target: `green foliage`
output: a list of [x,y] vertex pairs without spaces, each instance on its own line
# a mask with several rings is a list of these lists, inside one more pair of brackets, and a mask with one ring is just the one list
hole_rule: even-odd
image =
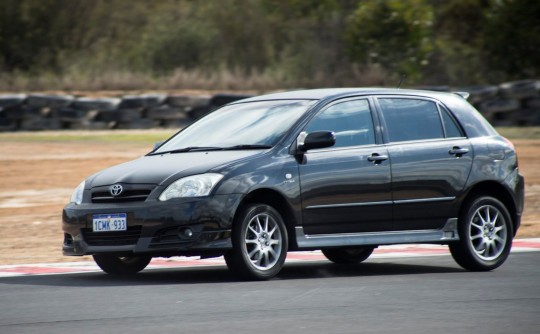
[[398,73],[407,74],[407,84],[472,84],[538,76],[540,71],[540,2],[533,0],[319,0],[231,0],[209,1],[176,0],[0,0],[0,73],[4,73],[3,87],[14,87],[23,82],[36,88],[42,87],[64,89],[86,83],[86,87],[119,88],[143,88],[150,83],[158,87],[176,88],[180,79],[193,82],[193,88],[264,88],[360,85],[376,85],[394,82]]
[[534,0],[495,0],[486,13],[483,30],[483,39],[482,43],[483,51],[490,66],[512,79],[527,77],[540,77],[540,1]]
[[429,64],[424,72],[423,80],[428,83],[435,82],[442,82],[453,85],[464,85],[484,82],[488,80],[491,73],[480,51],[480,41],[482,37],[482,31],[484,12],[489,6],[489,0],[461,0],[445,1],[441,0],[433,6],[435,12],[434,31],[434,49],[431,55]]
[[192,20],[185,18],[175,18],[173,15],[168,17],[160,17],[160,20],[148,26],[142,34],[140,43],[135,46],[131,53],[140,58],[137,59],[140,70],[151,69],[158,73],[162,73],[173,70],[180,67],[185,68],[193,68],[209,63],[212,47],[212,42],[215,38],[216,32],[210,27],[205,26],[204,22]]
[[397,0],[385,0],[383,1],[373,1],[361,4],[351,17],[347,32],[349,51],[352,58],[357,62],[380,65],[393,72],[399,72],[407,75],[414,80],[420,79],[423,66],[427,65],[429,56],[433,48],[431,34],[431,27],[433,23],[433,9],[425,0],[411,0],[406,2]]
[[56,40],[54,30],[59,28],[57,23],[50,13],[61,10],[61,2],[53,0],[35,1],[22,0],[20,1],[2,1],[0,13],[0,47],[1,53],[0,58],[1,62],[0,67],[9,70],[19,70],[28,71],[39,65],[54,66],[56,65],[53,54],[62,48],[62,41]]

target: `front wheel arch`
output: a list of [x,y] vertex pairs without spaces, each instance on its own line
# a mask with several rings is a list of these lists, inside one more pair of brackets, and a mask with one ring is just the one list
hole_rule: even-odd
[[232,272],[241,278],[248,279],[262,280],[271,278],[278,274],[284,264],[288,249],[288,233],[282,218],[278,211],[271,206],[259,203],[252,203],[242,207],[235,220],[232,230],[232,240],[233,248],[225,254],[225,260],[227,265]]
[[298,248],[296,237],[295,226],[299,225],[299,220],[302,217],[296,217],[292,205],[283,194],[273,189],[267,188],[260,188],[248,193],[242,200],[236,211],[234,219],[235,220],[244,207],[256,203],[265,204],[274,208],[282,217],[286,226],[288,235],[288,250],[297,250]]

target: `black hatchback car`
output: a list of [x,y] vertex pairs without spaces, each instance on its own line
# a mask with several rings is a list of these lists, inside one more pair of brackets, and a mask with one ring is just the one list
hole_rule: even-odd
[[63,213],[63,254],[73,256],[92,255],[101,269],[110,274],[131,274],[144,269],[153,257],[188,256],[214,257],[224,255],[227,265],[235,273],[247,279],[265,279],[275,276],[282,268],[288,251],[320,249],[329,260],[338,263],[357,263],[367,259],[378,245],[414,243],[448,244],[453,258],[465,269],[482,271],[495,269],[507,259],[520,221],[524,199],[524,179],[519,173],[516,152],[512,144],[498,134],[461,94],[395,89],[355,89],[306,90],[264,95],[231,103],[209,114],[176,134],[143,157],[102,171],[89,177],[78,186]]

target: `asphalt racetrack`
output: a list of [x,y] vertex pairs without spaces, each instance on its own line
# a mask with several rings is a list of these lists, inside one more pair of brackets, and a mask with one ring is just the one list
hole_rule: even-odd
[[128,278],[110,276],[99,272],[0,277],[0,333],[286,333],[540,333],[540,251],[512,253],[503,266],[492,272],[467,272],[458,267],[449,255],[418,257],[371,258],[362,264],[350,266],[336,265],[323,260],[288,263],[277,278],[261,282],[245,282],[236,280],[223,265],[155,269],[147,270]]

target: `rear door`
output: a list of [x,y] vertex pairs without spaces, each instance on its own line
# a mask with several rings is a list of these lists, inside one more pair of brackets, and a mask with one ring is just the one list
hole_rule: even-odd
[[453,117],[439,102],[427,99],[399,97],[379,97],[377,101],[383,118],[385,138],[392,167],[391,171],[394,208],[394,230],[416,230],[441,228],[448,218],[457,216],[451,209],[455,206],[457,194],[464,188],[471,168],[474,153],[470,143]]
[[310,132],[321,130],[334,131],[336,138],[336,143],[332,148],[308,150],[299,166],[300,184],[301,184],[304,231],[309,234],[349,233],[392,230],[392,208],[390,168],[387,151],[380,138],[376,141],[376,136],[370,101],[364,97],[335,103],[327,107],[314,117],[303,131]]

